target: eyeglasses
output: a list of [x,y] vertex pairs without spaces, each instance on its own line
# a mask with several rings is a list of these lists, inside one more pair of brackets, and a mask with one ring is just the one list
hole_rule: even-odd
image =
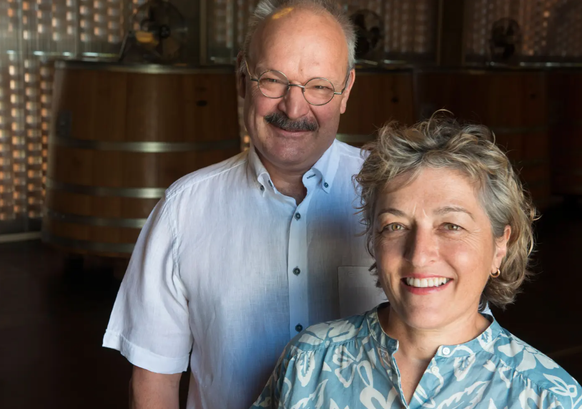
[[257,78],[253,78],[249,70],[247,61],[245,59],[245,64],[251,81],[257,82],[260,91],[266,98],[276,99],[285,97],[292,86],[300,88],[305,99],[310,105],[319,106],[325,105],[331,101],[335,95],[342,95],[347,86],[347,81],[349,77],[349,70],[344,88],[340,92],[336,92],[333,83],[328,79],[321,77],[312,78],[303,85],[290,83],[286,75],[278,70],[267,70],[260,74]]

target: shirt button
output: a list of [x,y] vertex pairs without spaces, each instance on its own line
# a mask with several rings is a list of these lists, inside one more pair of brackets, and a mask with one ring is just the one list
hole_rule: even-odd
[[301,324],[297,324],[295,328],[295,329],[297,332],[301,332],[303,330],[303,326]]
[[450,353],[450,349],[446,347],[444,348],[443,348],[442,352],[443,354],[448,356]]
[[297,267],[296,266],[293,270],[293,272],[296,276],[300,274],[301,270]]
[[326,182],[323,183],[325,184],[323,184],[325,188],[328,188],[329,186],[330,185]]
[[295,216],[296,220],[299,220],[301,217],[300,213],[296,213]]
[[432,373],[436,375],[440,374],[439,373],[439,368],[437,366],[433,366],[431,370]]

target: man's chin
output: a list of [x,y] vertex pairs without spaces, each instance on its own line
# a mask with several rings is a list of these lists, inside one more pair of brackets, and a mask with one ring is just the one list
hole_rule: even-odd
[[257,150],[263,162],[267,168],[271,165],[281,169],[285,169],[292,171],[305,167],[307,162],[311,166],[312,155],[305,148],[302,143],[296,146],[286,143],[288,144],[269,144],[269,146],[262,146],[260,150]]

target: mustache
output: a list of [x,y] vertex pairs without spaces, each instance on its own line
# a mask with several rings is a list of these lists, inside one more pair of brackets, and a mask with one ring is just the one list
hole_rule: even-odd
[[275,112],[264,117],[266,122],[284,130],[289,131],[308,131],[312,132],[318,130],[318,125],[316,121],[306,119],[292,120],[284,114],[280,112]]

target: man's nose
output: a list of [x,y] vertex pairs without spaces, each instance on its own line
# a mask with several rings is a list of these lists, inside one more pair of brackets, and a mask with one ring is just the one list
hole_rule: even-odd
[[406,244],[405,257],[414,267],[426,267],[436,260],[438,256],[438,240],[431,229],[416,227],[409,236]]
[[289,90],[286,95],[282,98],[279,104],[279,109],[287,115],[291,119],[297,119],[307,115],[310,109],[310,105],[305,99],[303,95],[302,88],[294,84],[290,84]]

